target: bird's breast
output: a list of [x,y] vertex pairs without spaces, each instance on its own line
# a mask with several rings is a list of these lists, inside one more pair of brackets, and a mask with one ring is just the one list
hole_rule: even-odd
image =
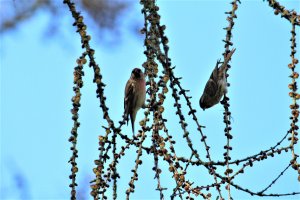
[[136,87],[137,93],[136,92],[137,96],[137,103],[140,108],[143,104],[144,104],[146,96],[145,81],[143,78],[142,80],[138,80],[137,83]]

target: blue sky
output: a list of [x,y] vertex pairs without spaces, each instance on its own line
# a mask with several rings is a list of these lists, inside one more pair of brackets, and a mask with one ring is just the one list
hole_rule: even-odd
[[[30,199],[69,199],[69,180],[70,166],[67,162],[71,154],[68,139],[72,125],[70,112],[73,82],[73,69],[76,59],[81,55],[80,40],[72,24],[73,20],[68,12],[60,21],[63,27],[61,35],[45,38],[45,32],[50,15],[40,11],[35,17],[25,22],[13,32],[0,35],[1,103],[1,118],[0,140],[1,148],[0,199],[20,199],[22,195]],[[232,116],[233,149],[232,159],[242,158],[273,146],[283,137],[289,127],[289,104],[292,102],[288,95],[288,84],[292,81],[288,78],[290,71],[287,66],[290,61],[290,35],[291,25],[286,20],[274,15],[266,1],[245,1],[239,6],[232,39],[236,51],[232,59],[229,80],[231,84],[229,91]],[[223,107],[219,105],[205,111],[200,110],[198,102],[213,67],[224,51],[224,45],[222,41],[225,37],[226,17],[224,12],[230,10],[229,1],[166,1],[158,1],[162,18],[161,22],[167,26],[166,33],[170,42],[170,50],[169,55],[176,66],[175,75],[183,77],[182,84],[185,89],[189,89],[200,123],[208,127],[203,131],[208,137],[213,160],[222,160],[224,151],[223,147],[225,143],[223,117]],[[87,29],[92,38],[91,45],[96,51],[96,59],[102,70],[103,80],[107,85],[105,93],[112,118],[116,121],[120,120],[123,112],[123,98],[125,84],[130,75],[132,68],[140,66],[145,60],[142,37],[137,37],[124,27],[134,20],[142,24],[141,6],[137,3],[123,18],[124,31],[120,32],[122,40],[116,45],[103,44],[92,29]],[[82,105],[79,119],[81,123],[78,141],[79,157],[78,161],[79,169],[78,177],[79,189],[85,188],[93,177],[92,171],[93,161],[98,157],[97,142],[98,135],[103,133],[101,126],[106,124],[102,117],[95,91],[96,87],[92,80],[92,71],[86,66],[82,94]],[[291,153],[282,153],[281,155],[256,164],[253,168],[247,168],[246,173],[236,178],[235,182],[252,190],[257,191],[267,186],[287,165],[291,158]],[[136,184],[136,191],[131,197],[135,199],[159,199],[159,193],[155,191],[156,183],[154,178],[152,156],[145,155],[140,169],[139,180]],[[189,156],[190,152],[182,135],[174,107],[166,106],[169,131],[177,141],[175,147],[179,155]],[[135,157],[135,148],[132,148],[120,162],[119,198],[123,199],[130,179]],[[269,190],[270,193],[284,193],[300,190],[296,171],[289,169],[276,185]],[[210,184],[212,180],[204,168],[191,168],[188,177],[196,183]],[[200,155],[205,155],[195,124],[187,117],[193,143],[199,149]],[[16,178],[20,173],[27,184],[28,191],[25,195],[14,191]],[[166,164],[161,164],[163,172],[162,185],[171,188],[174,184]],[[280,1],[290,9],[295,8],[300,13],[300,1]],[[233,190],[233,198],[238,199],[258,199],[247,194]],[[173,105],[174,101],[169,93],[166,100],[166,105]],[[131,126],[125,126],[123,132],[131,136]],[[135,124],[144,116],[140,110]],[[11,2],[0,0],[0,7]],[[281,199],[296,199],[296,197],[278,198]],[[145,144],[150,144],[150,134]],[[166,200],[171,193],[166,191]],[[216,195],[215,191],[211,189],[212,195]],[[300,153],[299,144],[296,150]],[[226,189],[222,190],[226,197]],[[300,35],[299,27],[296,34]],[[188,111],[184,105],[183,110]]]

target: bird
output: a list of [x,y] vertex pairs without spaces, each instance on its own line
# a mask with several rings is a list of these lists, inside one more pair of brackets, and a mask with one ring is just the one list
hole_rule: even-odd
[[134,124],[136,116],[137,113],[140,108],[145,106],[146,92],[145,76],[141,69],[137,68],[134,68],[131,73],[131,75],[129,79],[126,84],[125,90],[124,105],[124,113],[127,124],[128,125],[129,118],[127,117],[130,116],[132,128],[133,135],[134,133]]
[[[202,95],[199,101],[200,107],[204,110],[213,106],[219,103],[223,95],[227,93],[227,84],[226,75],[227,65],[231,58],[231,57],[235,51],[234,47],[227,55],[223,63],[218,60],[214,69],[209,79],[206,84]],[[221,63],[223,64],[219,67],[220,62]]]

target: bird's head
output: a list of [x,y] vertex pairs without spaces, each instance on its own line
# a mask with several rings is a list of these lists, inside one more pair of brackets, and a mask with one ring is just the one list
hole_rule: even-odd
[[143,74],[142,70],[138,68],[134,68],[132,71],[132,78],[137,79],[143,78],[144,75]]
[[203,110],[203,111],[207,108],[208,108],[204,101],[202,97],[201,98],[199,102],[200,106]]

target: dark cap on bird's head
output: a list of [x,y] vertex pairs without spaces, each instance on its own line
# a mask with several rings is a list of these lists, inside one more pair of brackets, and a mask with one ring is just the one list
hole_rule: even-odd
[[199,102],[201,108],[204,110],[208,107],[207,106],[202,99],[202,97]]
[[141,69],[137,68],[134,68],[132,71],[132,76],[133,74],[134,78],[141,78],[142,73],[143,74]]
[[213,106],[214,104],[213,105],[211,101],[207,101],[207,97],[205,93],[204,95],[202,95],[199,102],[200,106],[203,110],[207,109]]

